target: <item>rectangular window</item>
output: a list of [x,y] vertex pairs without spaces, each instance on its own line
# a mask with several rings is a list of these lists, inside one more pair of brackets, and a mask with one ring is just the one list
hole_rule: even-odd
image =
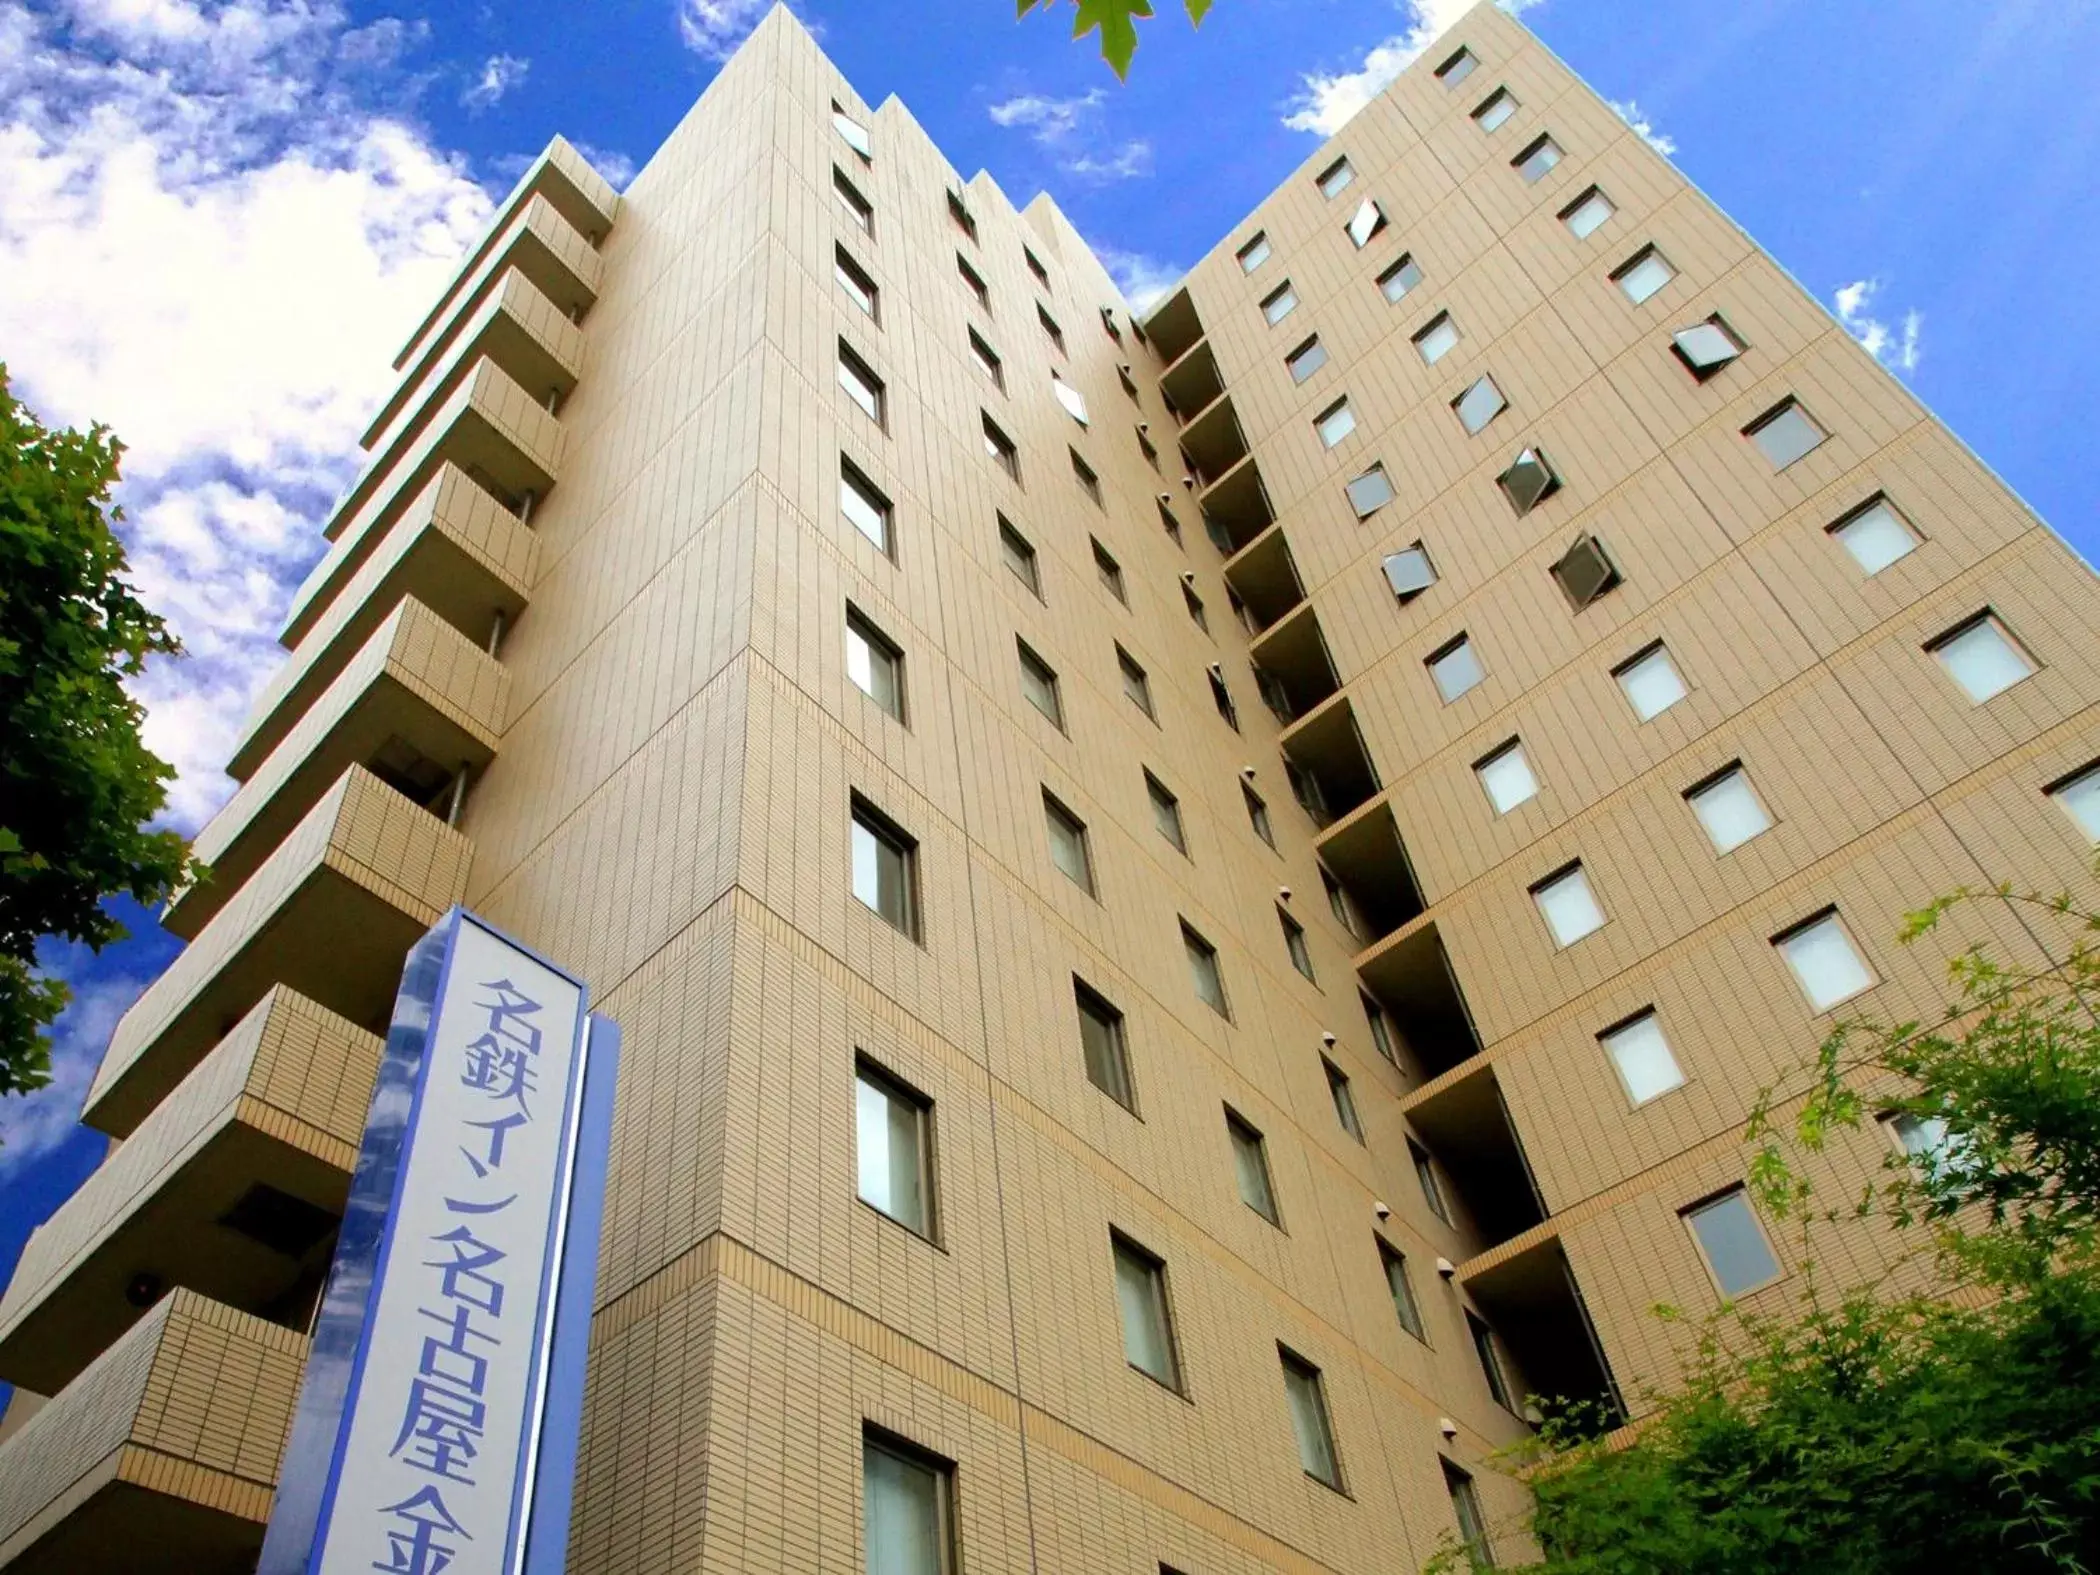
[[1321,1063],[1337,1122],[1346,1134],[1360,1144],[1367,1141],[1355,1106],[1350,1078],[1323,1055]]
[[1777,1280],[1782,1270],[1744,1190],[1739,1186],[1681,1213],[1724,1297],[1733,1299]]
[[2100,761],[2047,788],[2047,796],[2058,805],[2089,841],[2100,842]]
[[1049,277],[1043,264],[1032,250],[1024,245],[1023,250],[1025,263],[1031,273],[1042,286],[1048,287],[1050,283]]
[[1631,1102],[1637,1107],[1682,1085],[1685,1079],[1652,1007],[1600,1034],[1599,1039],[1617,1072]]
[[946,195],[947,206],[951,219],[974,243],[978,237],[977,224],[960,195],[951,189]]
[[1228,1107],[1224,1114],[1232,1147],[1237,1185],[1243,1203],[1272,1224],[1281,1225],[1266,1155],[1265,1141],[1261,1133]]
[[1484,132],[1492,133],[1497,130],[1511,118],[1519,105],[1516,97],[1505,88],[1499,88],[1472,111],[1472,117]]
[[1412,1166],[1425,1202],[1434,1216],[1447,1225],[1452,1223],[1452,1216],[1433,1159],[1426,1149],[1410,1138],[1407,1143]]
[[1125,1356],[1129,1365],[1177,1393],[1181,1387],[1174,1347],[1163,1261],[1118,1233],[1110,1233]]
[[1675,270],[1658,249],[1651,245],[1643,248],[1610,275],[1632,304],[1640,305],[1651,298],[1675,277]]
[[1871,988],[1876,981],[1854,945],[1835,908],[1830,908],[1773,938],[1773,945],[1779,950],[1801,990],[1817,1013],[1825,1012]]
[[1826,528],[1838,540],[1865,574],[1872,576],[1910,554],[1918,546],[1919,538],[1911,526],[1881,494],[1876,496]]
[[1300,1461],[1305,1474],[1339,1492],[1343,1486],[1325,1398],[1320,1369],[1284,1346],[1278,1348]]
[[[1147,464],[1157,472],[1160,468],[1158,449],[1148,437],[1141,422],[1135,434],[1140,451]],[[1163,503],[1160,507],[1160,516],[1171,537],[1179,542],[1179,526]]]
[[1708,381],[1741,356],[1745,348],[1744,343],[1718,314],[1672,334],[1672,352],[1699,383]]
[[1469,76],[1477,66],[1477,60],[1467,48],[1461,48],[1435,69],[1435,75],[1446,88],[1455,88]]
[[1348,499],[1357,518],[1366,518],[1394,499],[1395,492],[1382,464],[1378,463],[1349,481],[1345,489]]
[[1029,703],[1061,730],[1064,725],[1058,676],[1055,671],[1023,641],[1016,638],[1022,692]]
[[1361,936],[1360,925],[1347,894],[1341,886],[1323,866],[1319,871],[1324,892],[1331,914],[1344,931],[1353,937]]
[[974,329],[969,331],[968,340],[972,360],[981,372],[998,388],[1003,392],[1005,388],[1002,359]]
[[1241,789],[1251,827],[1260,838],[1271,847],[1275,845],[1270,818],[1265,802],[1254,790],[1243,782]]
[[979,306],[988,312],[990,308],[988,285],[967,260],[959,252],[956,256],[957,271]]
[[1432,319],[1429,324],[1412,336],[1412,341],[1424,364],[1433,365],[1458,345],[1460,335],[1457,325],[1447,311]]
[[1236,256],[1243,273],[1251,274],[1267,260],[1271,251],[1270,244],[1264,232],[1258,232],[1237,251]]
[[1567,947],[1603,926],[1605,919],[1583,866],[1577,863],[1568,866],[1533,886],[1530,892],[1558,946]]
[[1476,776],[1497,814],[1505,814],[1535,797],[1538,792],[1538,783],[1519,739],[1514,738],[1473,764]]
[[952,1520],[952,1465],[871,1427],[864,1429],[863,1456],[865,1575],[950,1575],[954,1567],[954,1534]]
[[1772,821],[1739,762],[1735,762],[1690,788],[1684,795],[1719,854],[1727,854],[1770,828]]
[[1490,375],[1477,380],[1451,403],[1466,433],[1476,436],[1507,407],[1507,401]]
[[1035,595],[1041,597],[1038,556],[1032,545],[1003,516],[998,519],[999,535],[1002,559],[1009,571]]
[[931,1104],[862,1058],[856,1066],[856,1155],[859,1198],[922,1236],[932,1236],[933,1209],[928,1128]]
[[1298,301],[1290,282],[1287,280],[1261,301],[1260,306],[1265,319],[1271,326],[1280,322],[1296,308]]
[[1147,770],[1144,776],[1149,801],[1157,830],[1177,851],[1187,854],[1185,834],[1177,797]]
[[872,143],[867,129],[845,112],[841,105],[835,99],[831,105],[834,128],[851,149],[864,160],[872,160]]
[[1075,450],[1068,450],[1072,472],[1080,487],[1097,506],[1105,506],[1100,482],[1097,473]]
[[862,411],[879,426],[884,424],[884,386],[881,379],[841,340],[837,348],[837,380],[839,385]]
[[1752,441],[1775,469],[1783,470],[1820,446],[1826,440],[1826,434],[1795,399],[1789,398],[1744,429],[1744,435]]
[[1397,1050],[1390,1021],[1384,1008],[1370,995],[1360,990],[1360,1003],[1374,1048],[1381,1057],[1391,1064],[1398,1066]]
[[1102,1092],[1127,1109],[1135,1111],[1133,1084],[1127,1057],[1123,1014],[1075,976],[1074,987],[1084,1064],[1088,1080]]
[[1526,147],[1511,163],[1528,183],[1536,183],[1561,162],[1564,156],[1563,151],[1550,135],[1541,135]]
[[1049,848],[1053,864],[1076,885],[1091,896],[1094,892],[1087,835],[1085,824],[1046,790],[1043,799]]
[[1982,704],[2031,675],[2036,667],[2019,644],[1994,614],[1987,610],[1927,644],[1927,648],[1973,703]]
[[846,660],[849,679],[885,712],[902,721],[904,697],[901,650],[849,603],[846,620]]
[[1615,214],[1615,207],[1607,195],[1598,187],[1592,186],[1585,191],[1558,216],[1577,239],[1585,239],[1596,231]]
[[1201,629],[1208,633],[1207,613],[1203,602],[1190,585],[1184,581],[1181,588],[1186,610],[1191,620]]
[[1376,1242],[1381,1265],[1397,1318],[1402,1328],[1416,1339],[1426,1341],[1426,1334],[1409,1276],[1405,1257],[1381,1237]]
[[878,319],[879,289],[870,276],[852,259],[843,246],[835,247],[835,281],[861,311],[871,319]]
[[1120,346],[1122,342],[1122,335],[1112,308],[1103,305],[1099,310],[1100,319],[1104,330],[1114,343]]
[[1664,712],[1686,696],[1688,690],[1662,642],[1655,642],[1612,671],[1614,676],[1640,721],[1645,722]]
[[1494,1563],[1484,1516],[1472,1478],[1448,1460],[1439,1457],[1461,1540],[1473,1569],[1494,1568]]
[[1220,669],[1213,663],[1207,673],[1207,677],[1215,707],[1223,720],[1237,732],[1239,728],[1235,706]]
[[1484,681],[1485,668],[1467,636],[1462,634],[1427,657],[1426,664],[1441,698],[1447,704],[1457,700]]
[[1127,595],[1122,571],[1118,562],[1097,539],[1090,537],[1091,554],[1101,583],[1119,602],[1127,603]]
[[1585,532],[1577,538],[1564,555],[1552,565],[1550,571],[1575,611],[1580,611],[1624,582],[1602,542]]
[[1551,463],[1540,448],[1528,447],[1521,451],[1509,468],[1497,477],[1497,483],[1519,517],[1526,515],[1559,490],[1560,479]]
[[851,872],[853,896],[908,936],[917,936],[915,883],[916,842],[878,811],[855,795],[851,806]]
[[1042,305],[1038,303],[1037,312],[1039,323],[1044,333],[1061,357],[1067,354],[1066,342],[1061,328]]
[[1360,205],[1346,227],[1346,231],[1353,245],[1360,250],[1387,228],[1387,221],[1381,207],[1375,200],[1366,198]]
[[1356,174],[1346,156],[1337,159],[1323,170],[1317,178],[1317,186],[1323,197],[1331,200],[1352,183]]
[[1300,384],[1306,381],[1326,363],[1328,354],[1316,335],[1305,341],[1292,351],[1287,358],[1286,364],[1293,381]]
[[1390,588],[1398,601],[1404,604],[1435,584],[1438,575],[1424,545],[1417,543],[1383,559],[1382,567]]
[[1117,369],[1118,379],[1126,394],[1134,402],[1140,402],[1140,392],[1132,373],[1131,367],[1126,363],[1119,363]]
[[1469,1310],[1465,1314],[1470,1337],[1490,1394],[1494,1401],[1505,1409],[1514,1410],[1512,1395],[1492,1329],[1486,1322]]
[[1146,670],[1118,644],[1116,651],[1123,692],[1147,717],[1156,719]]
[[1404,255],[1378,276],[1377,283],[1385,299],[1390,303],[1397,303],[1423,282],[1423,272],[1411,255]]
[[891,531],[892,507],[888,499],[849,461],[841,455],[840,468],[840,506],[843,517],[881,551],[894,557]]
[[849,220],[863,233],[872,234],[873,210],[871,205],[846,175],[835,167],[833,187],[836,201]]
[[1179,924],[1196,996],[1221,1016],[1230,1017],[1217,951],[1212,945],[1185,922]]
[[1012,480],[1019,481],[1019,465],[1017,449],[1009,437],[988,414],[982,414],[982,435],[985,452]]
[[1288,954],[1294,968],[1309,981],[1317,982],[1304,929],[1292,916],[1278,908],[1278,918]]

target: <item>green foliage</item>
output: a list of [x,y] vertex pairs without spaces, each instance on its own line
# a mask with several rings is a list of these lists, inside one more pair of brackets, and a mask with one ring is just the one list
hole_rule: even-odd
[[69,998],[63,982],[36,974],[34,952],[41,937],[57,936],[98,949],[126,932],[101,906],[103,897],[123,891],[145,904],[159,900],[191,874],[187,851],[179,835],[141,829],[162,808],[173,769],[145,748],[138,733],[144,710],[122,685],[152,656],[178,650],[163,621],[140,603],[124,579],[126,553],[113,532],[109,493],[118,476],[121,447],[105,429],[49,431],[13,398],[0,364],[0,1081],[0,1094],[32,1089],[47,1081],[49,1046],[42,1032]]
[[[1072,37],[1077,39],[1098,31],[1102,57],[1120,79],[1126,79],[1138,40],[1136,21],[1154,16],[1151,0],[1073,0],[1076,10]],[[1184,0],[1184,7],[1193,25],[1200,25],[1211,8],[1212,0]],[[1024,18],[1039,7],[1047,11],[1055,6],[1058,0],[1017,0],[1017,16]]]

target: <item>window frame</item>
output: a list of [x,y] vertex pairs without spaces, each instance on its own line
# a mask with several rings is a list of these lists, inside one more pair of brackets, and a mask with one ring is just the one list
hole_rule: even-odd
[[868,1520],[872,1497],[869,1486],[868,1455],[871,1450],[903,1465],[927,1473],[933,1480],[936,1529],[936,1575],[957,1575],[960,1560],[955,1463],[870,1420],[862,1420],[863,1461],[860,1477],[861,1510],[859,1538],[862,1568],[866,1567],[871,1551],[868,1542]]
[[1005,380],[1003,358],[973,326],[966,331],[970,357],[981,373],[989,378],[993,385],[1003,394],[1008,391]]
[[[1057,870],[1088,896],[1098,899],[1087,824],[1046,786],[1041,790],[1051,862]],[[1058,857],[1058,836],[1062,830],[1076,856],[1078,874],[1068,868]]]
[[[1229,995],[1226,991],[1218,949],[1183,918],[1178,918],[1184,949],[1197,999],[1228,1021],[1232,1020]],[[1205,991],[1204,983],[1206,977],[1215,993],[1215,999]]]
[[1455,1228],[1455,1222],[1434,1157],[1426,1147],[1411,1136],[1406,1139],[1411,1165],[1426,1205],[1433,1216],[1446,1226]]
[[[1749,775],[1742,761],[1738,758],[1710,773],[1685,789],[1682,796],[1708,837],[1717,857],[1726,857],[1771,830],[1777,822]],[[1710,813],[1700,808],[1702,798],[1713,804],[1710,795],[1730,785],[1736,783],[1762,818],[1756,829],[1723,847]]]
[[[1587,240],[1603,228],[1618,212],[1617,206],[1600,185],[1593,183],[1556,214],[1557,219],[1578,242]],[[1602,203],[1604,211],[1587,230],[1577,230],[1574,221],[1593,201]]]
[[[1327,364],[1329,357],[1319,335],[1314,333],[1284,357],[1287,371],[1295,385],[1303,386]],[[1309,360],[1302,372],[1299,366]]]
[[[1866,579],[1872,579],[1917,551],[1927,540],[1911,519],[1893,503],[1884,490],[1877,491],[1824,527],[1825,532],[1845,550],[1847,556]],[[1908,543],[1900,553],[1882,559],[1870,568],[1854,543],[1846,537],[1847,530],[1857,526],[1876,513],[1885,513],[1903,534]]]
[[[1404,252],[1376,277],[1375,282],[1383,299],[1389,304],[1398,304],[1422,285],[1425,279],[1424,271],[1411,252]],[[1392,282],[1405,280],[1397,294],[1392,290]],[[1411,269],[1413,278],[1405,279]]]
[[1185,858],[1189,856],[1184,822],[1178,797],[1147,768],[1140,767],[1146,787],[1148,803],[1152,810],[1155,829],[1164,840]]
[[[1831,433],[1795,395],[1789,394],[1740,429],[1742,436],[1752,444],[1776,474],[1782,474],[1807,458],[1830,441]],[[1781,462],[1759,436],[1772,429],[1790,416],[1796,416],[1816,435],[1815,441]]]
[[1330,1104],[1340,1129],[1360,1146],[1368,1146],[1368,1139],[1354,1098],[1351,1078],[1327,1055],[1321,1054],[1319,1058],[1330,1097]]
[[847,290],[849,297],[871,322],[880,325],[880,286],[841,242],[834,242],[834,282]]
[[[919,841],[862,794],[855,790],[850,794],[848,875],[854,868],[851,831],[855,828],[867,832],[879,850],[887,848],[895,858],[899,869],[899,914],[893,916],[877,902],[869,902],[858,889],[856,881],[848,880],[852,896],[862,907],[915,943],[920,940],[922,919],[919,890]],[[878,898],[881,890],[881,864],[876,865]]]
[[[1454,704],[1483,685],[1487,678],[1487,670],[1467,631],[1461,630],[1422,659],[1444,706]],[[1439,667],[1462,651],[1470,655],[1473,669],[1471,679],[1455,690],[1448,689],[1439,672]]]
[[[1924,649],[1972,706],[1985,706],[2043,671],[2042,664],[1993,607],[1988,604],[1925,643]],[[1986,694],[1979,695],[1964,678],[1947,652],[1959,642],[1979,631],[1990,630],[2004,650],[2024,666],[2025,671]]]
[[1272,248],[1264,230],[1258,230],[1236,250],[1235,257],[1244,275],[1252,275],[1271,257]]
[[[1127,1366],[1172,1393],[1186,1396],[1185,1375],[1180,1353],[1168,1277],[1168,1268],[1164,1258],[1112,1226],[1110,1232],[1120,1328]],[[1128,1308],[1122,1296],[1121,1271],[1126,1261],[1146,1276],[1146,1299],[1156,1326],[1151,1333],[1162,1349],[1168,1373],[1156,1373],[1133,1358],[1130,1353],[1130,1332],[1127,1320]]]
[[[1285,1379],[1287,1406],[1303,1474],[1330,1490],[1347,1495],[1338,1441],[1325,1395],[1324,1375],[1320,1367],[1280,1341],[1276,1344]],[[1308,1440],[1299,1407],[1291,1398],[1294,1391],[1307,1396],[1310,1420],[1318,1425],[1318,1440]],[[1308,1456],[1308,1442],[1318,1442],[1312,1455],[1326,1467],[1323,1473]],[[1300,1389],[1291,1389],[1294,1379]]]
[[987,411],[980,411],[985,454],[1017,485],[1021,482],[1021,465],[1018,448],[1014,441]]
[[[1269,1166],[1265,1134],[1227,1103],[1224,1111],[1234,1164],[1235,1185],[1243,1205],[1277,1229],[1283,1229],[1274,1183],[1273,1169]],[[1251,1156],[1251,1168],[1258,1176],[1262,1198],[1267,1207],[1249,1197],[1247,1190],[1248,1168],[1241,1165],[1242,1154]]]
[[1312,960],[1304,926],[1280,906],[1276,910],[1289,958],[1295,970],[1308,982],[1317,985],[1317,976]]
[[[1787,1271],[1762,1217],[1752,1201],[1746,1185],[1737,1182],[1682,1207],[1676,1212],[1691,1238],[1695,1251],[1713,1287],[1724,1302],[1732,1303],[1781,1283],[1787,1276]],[[1739,1203],[1753,1227],[1757,1237],[1772,1265],[1772,1273],[1733,1291],[1725,1284],[1696,1222],[1697,1218],[1732,1203]]]
[[[1629,1109],[1640,1109],[1685,1087],[1690,1080],[1660,1020],[1658,1008],[1652,1003],[1597,1032],[1596,1040],[1627,1099]],[[1639,1092],[1627,1074],[1626,1063],[1613,1042],[1644,1027],[1651,1027],[1675,1078],[1673,1082],[1647,1093]]]
[[1119,642],[1115,642],[1120,679],[1124,696],[1157,726],[1157,718],[1149,682],[1149,673]]
[[[1059,674],[1025,639],[1017,634],[1016,645],[1022,692],[1025,701],[1062,733],[1066,731]],[[1038,698],[1036,688],[1041,689],[1044,698]]]
[[[1826,1015],[1876,989],[1883,981],[1845,923],[1840,906],[1833,903],[1793,923],[1770,937],[1770,942],[1814,1017]],[[1819,1000],[1809,987],[1808,977],[1788,948],[1789,944],[1826,925],[1833,925],[1845,944],[1850,958],[1864,977],[1864,982],[1826,1001]]]
[[1398,1321],[1403,1331],[1426,1346],[1429,1342],[1418,1299],[1415,1294],[1406,1255],[1375,1230],[1374,1240],[1390,1298]]
[[[1139,1114],[1134,1072],[1129,1056],[1125,1013],[1075,973],[1072,979],[1084,1076],[1091,1086],[1132,1115]],[[1098,1079],[1088,1036],[1090,1022],[1097,1030],[1101,1051],[1106,1060],[1106,1072],[1120,1086],[1112,1089]]]
[[836,345],[837,385],[879,430],[887,432],[887,384],[842,336]]
[[[889,498],[858,465],[842,452],[840,456],[840,515],[857,536],[894,563],[897,557],[894,506]],[[847,510],[845,498],[849,490],[881,525],[882,537],[877,539]]]
[[836,206],[842,209],[860,232],[873,240],[875,235],[875,211],[873,205],[842,168],[833,165],[833,192]]
[[[1655,242],[1647,242],[1610,273],[1609,278],[1631,305],[1639,307],[1651,301],[1679,277],[1681,272]],[[1659,266],[1664,274],[1644,293],[1636,295],[1632,281],[1651,265]]]
[[[1644,725],[1665,714],[1690,696],[1691,689],[1665,640],[1659,638],[1648,642],[1608,671],[1639,722]],[[1653,661],[1657,656],[1661,657],[1677,686],[1678,694],[1655,710],[1644,712],[1628,686],[1627,679],[1638,669]]]
[[[1044,600],[1041,582],[1039,554],[1031,541],[1001,513],[995,511],[1001,550],[1001,558],[1009,574],[1023,585],[1039,602]],[[1026,565],[1026,572],[1016,564]]]
[[[1511,165],[1528,184],[1536,185],[1567,159],[1566,151],[1549,132],[1542,132],[1510,161]],[[1531,166],[1536,159],[1549,152],[1553,157],[1534,173]]]
[[[1557,951],[1567,950],[1600,931],[1609,923],[1609,916],[1603,908],[1584,861],[1578,858],[1570,861],[1530,885],[1527,889]],[[1552,916],[1546,900],[1548,893],[1564,887],[1571,891],[1577,889],[1569,882],[1578,882],[1595,920],[1575,934],[1564,936]]]
[[[856,1115],[855,1158],[857,1200],[884,1217],[932,1244],[940,1244],[938,1186],[934,1121],[934,1100],[858,1048],[855,1053]],[[904,1105],[912,1112],[921,1220],[916,1223],[868,1197],[861,1189],[860,1177],[862,1148],[859,1127],[858,1087],[863,1084],[894,1104]]]
[[[856,689],[886,714],[901,723],[905,722],[907,706],[903,650],[853,602],[847,601],[845,623],[848,640],[847,677]],[[877,691],[862,686],[852,675],[852,641],[857,638],[869,649],[871,675],[875,669],[874,658],[878,656],[889,662],[892,703],[886,705]]]
[[1129,603],[1122,565],[1097,538],[1089,533],[1090,550],[1099,583],[1121,604],[1127,607]]

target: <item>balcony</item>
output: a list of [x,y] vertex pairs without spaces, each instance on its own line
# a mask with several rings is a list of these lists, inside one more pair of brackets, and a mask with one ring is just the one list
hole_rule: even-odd
[[538,537],[456,467],[443,466],[387,537],[324,612],[314,608],[285,629],[282,639],[296,650],[258,699],[251,722],[226,769],[239,780],[249,777],[396,607],[409,598],[421,603],[484,649],[498,626],[512,624],[526,604],[537,573]]
[[284,984],[373,1032],[384,1031],[409,946],[463,895],[471,852],[467,839],[363,769],[353,765],[119,1022],[86,1101],[83,1121],[115,1136],[127,1136],[274,985]]
[[1255,634],[1269,627],[1304,600],[1302,584],[1281,526],[1272,524],[1232,555],[1223,566],[1223,577],[1251,614]]
[[1623,1422],[1629,1415],[1577,1281],[1557,1233],[1548,1224],[1468,1260],[1460,1269],[1459,1282],[1487,1316],[1525,1374],[1533,1393],[1542,1399],[1586,1401],[1592,1409],[1587,1419],[1591,1431],[1604,1432]]
[[1316,839],[1315,849],[1324,867],[1345,892],[1364,922],[1365,932],[1374,942],[1418,918],[1425,905],[1411,862],[1388,803],[1381,799],[1364,805],[1343,820],[1330,824]]
[[1144,325],[1146,336],[1163,362],[1170,364],[1180,359],[1205,333],[1187,287],[1183,286],[1156,307]]
[[1306,602],[1266,628],[1251,644],[1249,654],[1260,676],[1264,695],[1271,698],[1272,709],[1287,723],[1297,720],[1336,694],[1341,687],[1312,604]]
[[304,1337],[178,1289],[0,1446],[0,1566],[11,1575],[135,1575],[136,1571],[211,1572],[251,1569],[259,1552],[307,1351]]
[[1199,499],[1207,528],[1222,553],[1229,557],[1244,549],[1275,521],[1275,514],[1253,455],[1249,454],[1215,479]]
[[[1489,1245],[1501,1244],[1542,1223],[1547,1213],[1492,1066],[1474,1061],[1407,1094],[1401,1105],[1418,1135],[1444,1165],[1469,1213]],[[1407,1018],[1395,1012],[1405,1034],[1408,1030]]]
[[1357,956],[1356,967],[1362,983],[1386,1010],[1405,1040],[1410,1071],[1418,1078],[1430,1081],[1479,1054],[1480,1046],[1470,1010],[1459,987],[1434,919],[1424,916],[1395,930]]
[[1249,446],[1229,394],[1221,394],[1187,420],[1179,439],[1182,453],[1201,484],[1207,488],[1249,455]]
[[1160,390],[1179,420],[1185,421],[1188,415],[1203,409],[1224,392],[1224,382],[1214,353],[1208,340],[1200,340],[1163,371],[1159,380]]
[[1380,791],[1380,779],[1361,736],[1348,694],[1336,693],[1294,722],[1278,741],[1293,776],[1293,788],[1300,802],[1320,825],[1346,815]]
[[383,1040],[283,987],[273,989],[29,1240],[0,1307],[0,1376],[40,1394],[55,1394],[129,1330],[167,1287],[181,1287],[283,1327],[305,1328],[329,1263],[379,1063]]
[[413,802],[442,817],[456,778],[474,773],[492,758],[504,723],[509,679],[503,666],[420,602],[403,601],[195,841],[195,852],[211,869],[203,880],[175,894],[162,918],[163,926],[183,938],[194,938],[349,767],[361,766]]

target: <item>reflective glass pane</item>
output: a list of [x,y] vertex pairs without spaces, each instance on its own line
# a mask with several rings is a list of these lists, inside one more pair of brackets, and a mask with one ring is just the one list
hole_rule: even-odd
[[1558,945],[1565,947],[1593,932],[1604,924],[1604,917],[1584,870],[1578,866],[1536,888],[1533,894],[1538,907]]
[[1686,1217],[1724,1295],[1734,1297],[1776,1279],[1781,1269],[1745,1195],[1737,1190],[1689,1212]]
[[1639,719],[1645,721],[1657,716],[1683,698],[1688,692],[1667,651],[1661,647],[1656,648],[1617,671],[1617,680]]
[[1870,988],[1875,981],[1836,915],[1830,914],[1785,936],[1777,943],[1798,984],[1817,1011],[1824,1011]]
[[1690,795],[1692,807],[1718,852],[1726,853],[1752,839],[1770,827],[1772,820],[1755,793],[1745,773],[1738,768],[1713,781]]
[[1936,645],[1933,652],[1972,701],[1981,704],[2030,675],[2035,670],[2026,656],[2010,639],[1994,618],[1983,618]]
[[1602,1036],[1602,1040],[1634,1104],[1640,1104],[1682,1085],[1684,1078],[1653,1012]]

